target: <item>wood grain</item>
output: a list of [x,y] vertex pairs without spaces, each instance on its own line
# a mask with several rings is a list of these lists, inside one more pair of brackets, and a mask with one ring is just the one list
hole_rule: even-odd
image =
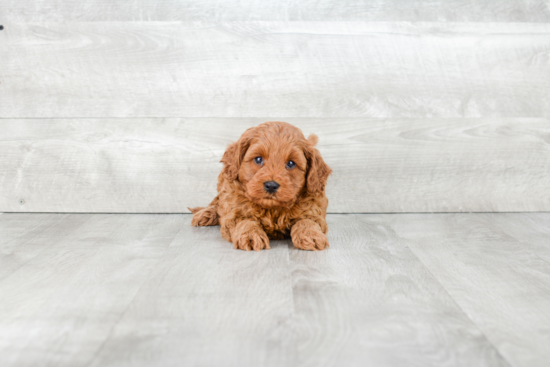
[[[550,122],[546,119],[390,119],[329,118],[321,119],[293,118],[285,120],[301,128],[305,134],[316,133],[320,138],[319,149],[334,172],[328,183],[329,212],[443,212],[496,211],[550,211]],[[0,211],[49,212],[187,212],[187,207],[206,205],[216,194],[216,179],[221,167],[219,161],[227,145],[238,138],[248,127],[264,122],[268,118],[210,119],[149,119],[7,119],[0,121],[4,128],[0,134]]]
[[232,244],[221,238],[219,227],[200,228],[190,227],[191,216],[185,216],[184,224],[158,265],[152,271],[120,321],[113,330],[89,366],[151,366],[160,362],[164,366],[290,366],[295,365],[295,347],[292,323],[293,303],[287,241],[272,242],[272,250],[259,252],[247,252],[234,250]]
[[[0,214],[0,237],[14,223],[27,222],[30,231],[48,222],[74,230],[42,232],[43,250],[10,275],[0,279],[0,362],[2,366],[179,366],[183,365],[226,366],[423,366],[537,366],[547,355],[548,306],[548,269],[537,256],[539,249],[497,230],[504,218],[529,221],[520,234],[525,239],[544,230],[539,227],[548,214],[521,213],[517,214],[411,215],[328,215],[330,248],[323,252],[309,252],[293,249],[289,241],[273,241],[271,250],[257,253],[232,250],[232,245],[221,238],[218,227],[196,228],[190,226],[191,215],[21,214]],[[17,249],[35,251],[37,243],[13,236]]]
[[[511,214],[502,214],[498,216],[491,217],[490,222],[491,224],[522,243],[526,247],[532,249],[539,257],[550,263],[550,213],[534,213],[529,215],[519,216],[515,216]],[[526,227],[530,231],[525,231]]]
[[[63,217],[51,214],[42,213],[24,214],[25,213],[18,215],[4,215],[0,221],[0,231],[2,235],[0,238],[0,246],[5,246],[17,242],[21,243],[38,234],[49,227],[53,225]],[[1,216],[4,213],[0,213]]]
[[[158,260],[164,254],[170,243],[183,224],[181,217],[152,215],[94,215],[71,234],[67,236],[60,232],[42,236],[42,252],[24,265],[10,276],[0,281],[0,291],[4,298],[0,306],[0,360],[3,366],[30,366],[38,364],[45,366],[86,366],[99,349]],[[61,221],[68,227],[89,215],[70,215]],[[27,243],[19,243],[23,250],[35,250]]]
[[4,55],[0,72],[0,117],[218,117],[418,117],[550,117],[550,106],[547,102],[550,91],[550,65],[546,56],[550,47],[550,25],[546,23],[473,23],[339,22],[249,22],[102,22],[8,23],[0,34],[0,54]]
[[392,0],[348,1],[326,0],[301,0],[265,2],[250,0],[234,0],[221,2],[216,0],[165,0],[161,1],[131,0],[120,1],[98,0],[79,2],[64,0],[4,0],[0,5],[0,13],[8,20],[22,22],[113,21],[193,21],[197,20],[218,21],[247,21],[251,20],[278,21],[300,21],[304,20],[319,21],[351,20],[370,21],[455,21],[466,22],[470,21],[485,22],[493,21],[506,22],[548,22],[550,18],[550,10],[546,1],[542,0],[514,1],[488,0],[483,1],[461,0],[414,0],[410,1]]
[[[505,216],[524,223],[523,229],[513,228],[519,240],[507,234],[507,230],[502,228],[502,214],[464,214],[392,216],[391,226],[411,250],[438,280],[456,302],[479,327],[490,341],[513,366],[546,366],[550,358],[550,332],[550,267],[550,263],[542,259],[540,244],[530,245],[531,234],[545,231],[548,221],[541,226],[541,220],[549,218],[547,214],[530,214]],[[539,223],[533,222],[529,218],[537,218]],[[547,246],[543,254],[549,255]]]
[[290,250],[290,257],[293,268],[293,293],[296,313],[299,366],[471,366],[509,366],[482,333],[461,310],[437,281],[400,239],[388,224],[390,218],[378,215],[332,215],[328,218],[330,249],[315,255],[296,249]]
[[[0,254],[0,280],[5,278],[11,275],[27,263],[41,254],[48,251],[48,247],[45,243],[54,236],[57,240],[62,241],[74,234],[77,229],[91,217],[88,215],[79,215],[71,216],[67,215],[25,214],[21,214],[16,216],[8,216],[2,223],[1,233],[7,233],[7,236],[0,240],[1,251]],[[14,228],[22,230],[22,234],[16,237],[10,238],[9,234]],[[9,220],[12,218],[16,219],[16,221]]]

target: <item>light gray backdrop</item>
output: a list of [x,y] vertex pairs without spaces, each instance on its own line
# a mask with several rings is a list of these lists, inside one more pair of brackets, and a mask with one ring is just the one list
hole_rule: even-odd
[[549,211],[550,203],[550,1],[429,1],[341,1],[337,0],[268,2],[256,1],[69,1],[1,0],[0,9],[0,81],[0,211],[59,212],[188,212],[186,206],[206,205],[214,196],[224,148],[247,128],[269,120],[284,120],[320,137],[320,150],[334,171],[328,186],[329,212]]

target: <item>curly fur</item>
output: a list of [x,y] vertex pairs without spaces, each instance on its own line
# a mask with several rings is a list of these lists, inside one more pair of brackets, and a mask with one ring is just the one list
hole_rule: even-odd
[[[281,239],[291,237],[294,246],[306,250],[322,250],[330,246],[326,236],[328,229],[325,219],[328,200],[325,195],[325,185],[332,170],[324,161],[315,146],[318,140],[317,136],[313,134],[306,139],[299,128],[284,122],[267,122],[245,131],[238,141],[229,145],[221,160],[224,166],[218,178],[218,196],[206,207],[189,208],[193,214],[192,226],[205,226],[220,225],[222,237],[234,244],[235,249],[254,250],[270,249],[269,239]],[[280,185],[276,193],[272,194],[265,191],[263,184],[268,181],[275,181]],[[297,164],[294,168],[287,168],[287,164],[290,159]],[[263,157],[262,165],[255,162],[255,157]]]

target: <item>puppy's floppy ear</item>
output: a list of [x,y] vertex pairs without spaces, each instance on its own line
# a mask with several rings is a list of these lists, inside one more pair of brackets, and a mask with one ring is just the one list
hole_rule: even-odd
[[325,163],[318,150],[314,147],[318,141],[318,137],[314,134],[311,134],[308,138],[308,145],[305,151],[305,154],[308,161],[308,168],[306,182],[308,192],[313,193],[323,192],[328,178],[332,171],[330,167]]
[[249,129],[243,134],[239,140],[235,143],[230,144],[226,150],[220,162],[224,164],[222,171],[226,178],[233,181],[237,179],[240,167],[245,154],[248,149],[250,145],[251,137],[250,139]]

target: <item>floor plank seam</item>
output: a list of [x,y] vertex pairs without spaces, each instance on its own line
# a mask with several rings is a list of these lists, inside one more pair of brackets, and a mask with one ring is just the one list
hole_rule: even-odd
[[[0,291],[7,298],[0,308],[0,338],[5,340],[0,353],[11,358],[10,366],[38,363],[95,367],[101,365],[150,365],[200,361],[205,365],[238,365],[272,366],[339,365],[352,361],[383,366],[404,365],[413,360],[424,366],[457,365],[520,366],[545,365],[548,360],[547,336],[550,274],[548,214],[528,213],[515,214],[393,215],[327,215],[334,249],[315,253],[296,249],[290,240],[273,241],[273,250],[250,253],[235,250],[219,234],[219,227],[190,227],[191,215],[81,215],[49,214],[6,214],[0,217],[0,251],[0,268],[15,269],[17,275],[3,278]],[[17,268],[25,260],[24,270]]]
[[[8,278],[12,276],[20,269],[22,268],[30,262],[35,258],[39,256],[45,252],[53,246],[52,244],[45,246],[41,251],[34,256],[21,263],[17,269],[10,274],[5,278],[0,278],[0,281],[4,281]],[[46,231],[50,228],[52,228],[58,225],[63,219],[67,217],[67,215],[64,215],[47,228],[43,230]],[[40,233],[28,239],[23,245],[33,240],[37,237],[41,235],[43,232]],[[91,218],[91,217],[76,227],[72,233],[82,226],[86,224]],[[38,224],[34,229],[35,228],[40,225]]]
[[489,345],[491,345],[498,354],[502,360],[507,362],[510,367],[514,367],[513,366],[512,362],[504,356],[500,350],[491,340],[478,324],[469,315],[449,292],[441,282],[419,257],[410,246],[406,245],[412,254],[419,262],[424,268],[441,287],[456,306],[464,315],[477,329],[480,333],[485,339]]
[[[93,356],[85,366],[90,367],[99,356],[101,352],[111,337],[115,329],[119,324],[126,313],[140,292],[144,285],[147,281],[148,277],[144,277],[142,284],[138,288],[127,305],[124,309],[120,314],[117,320],[113,324],[110,329],[106,337],[96,351]],[[168,250],[181,231],[183,226],[174,234],[174,236],[168,245],[165,249],[162,256],[159,257],[154,266],[153,265],[147,275],[152,274],[166,254]]]

